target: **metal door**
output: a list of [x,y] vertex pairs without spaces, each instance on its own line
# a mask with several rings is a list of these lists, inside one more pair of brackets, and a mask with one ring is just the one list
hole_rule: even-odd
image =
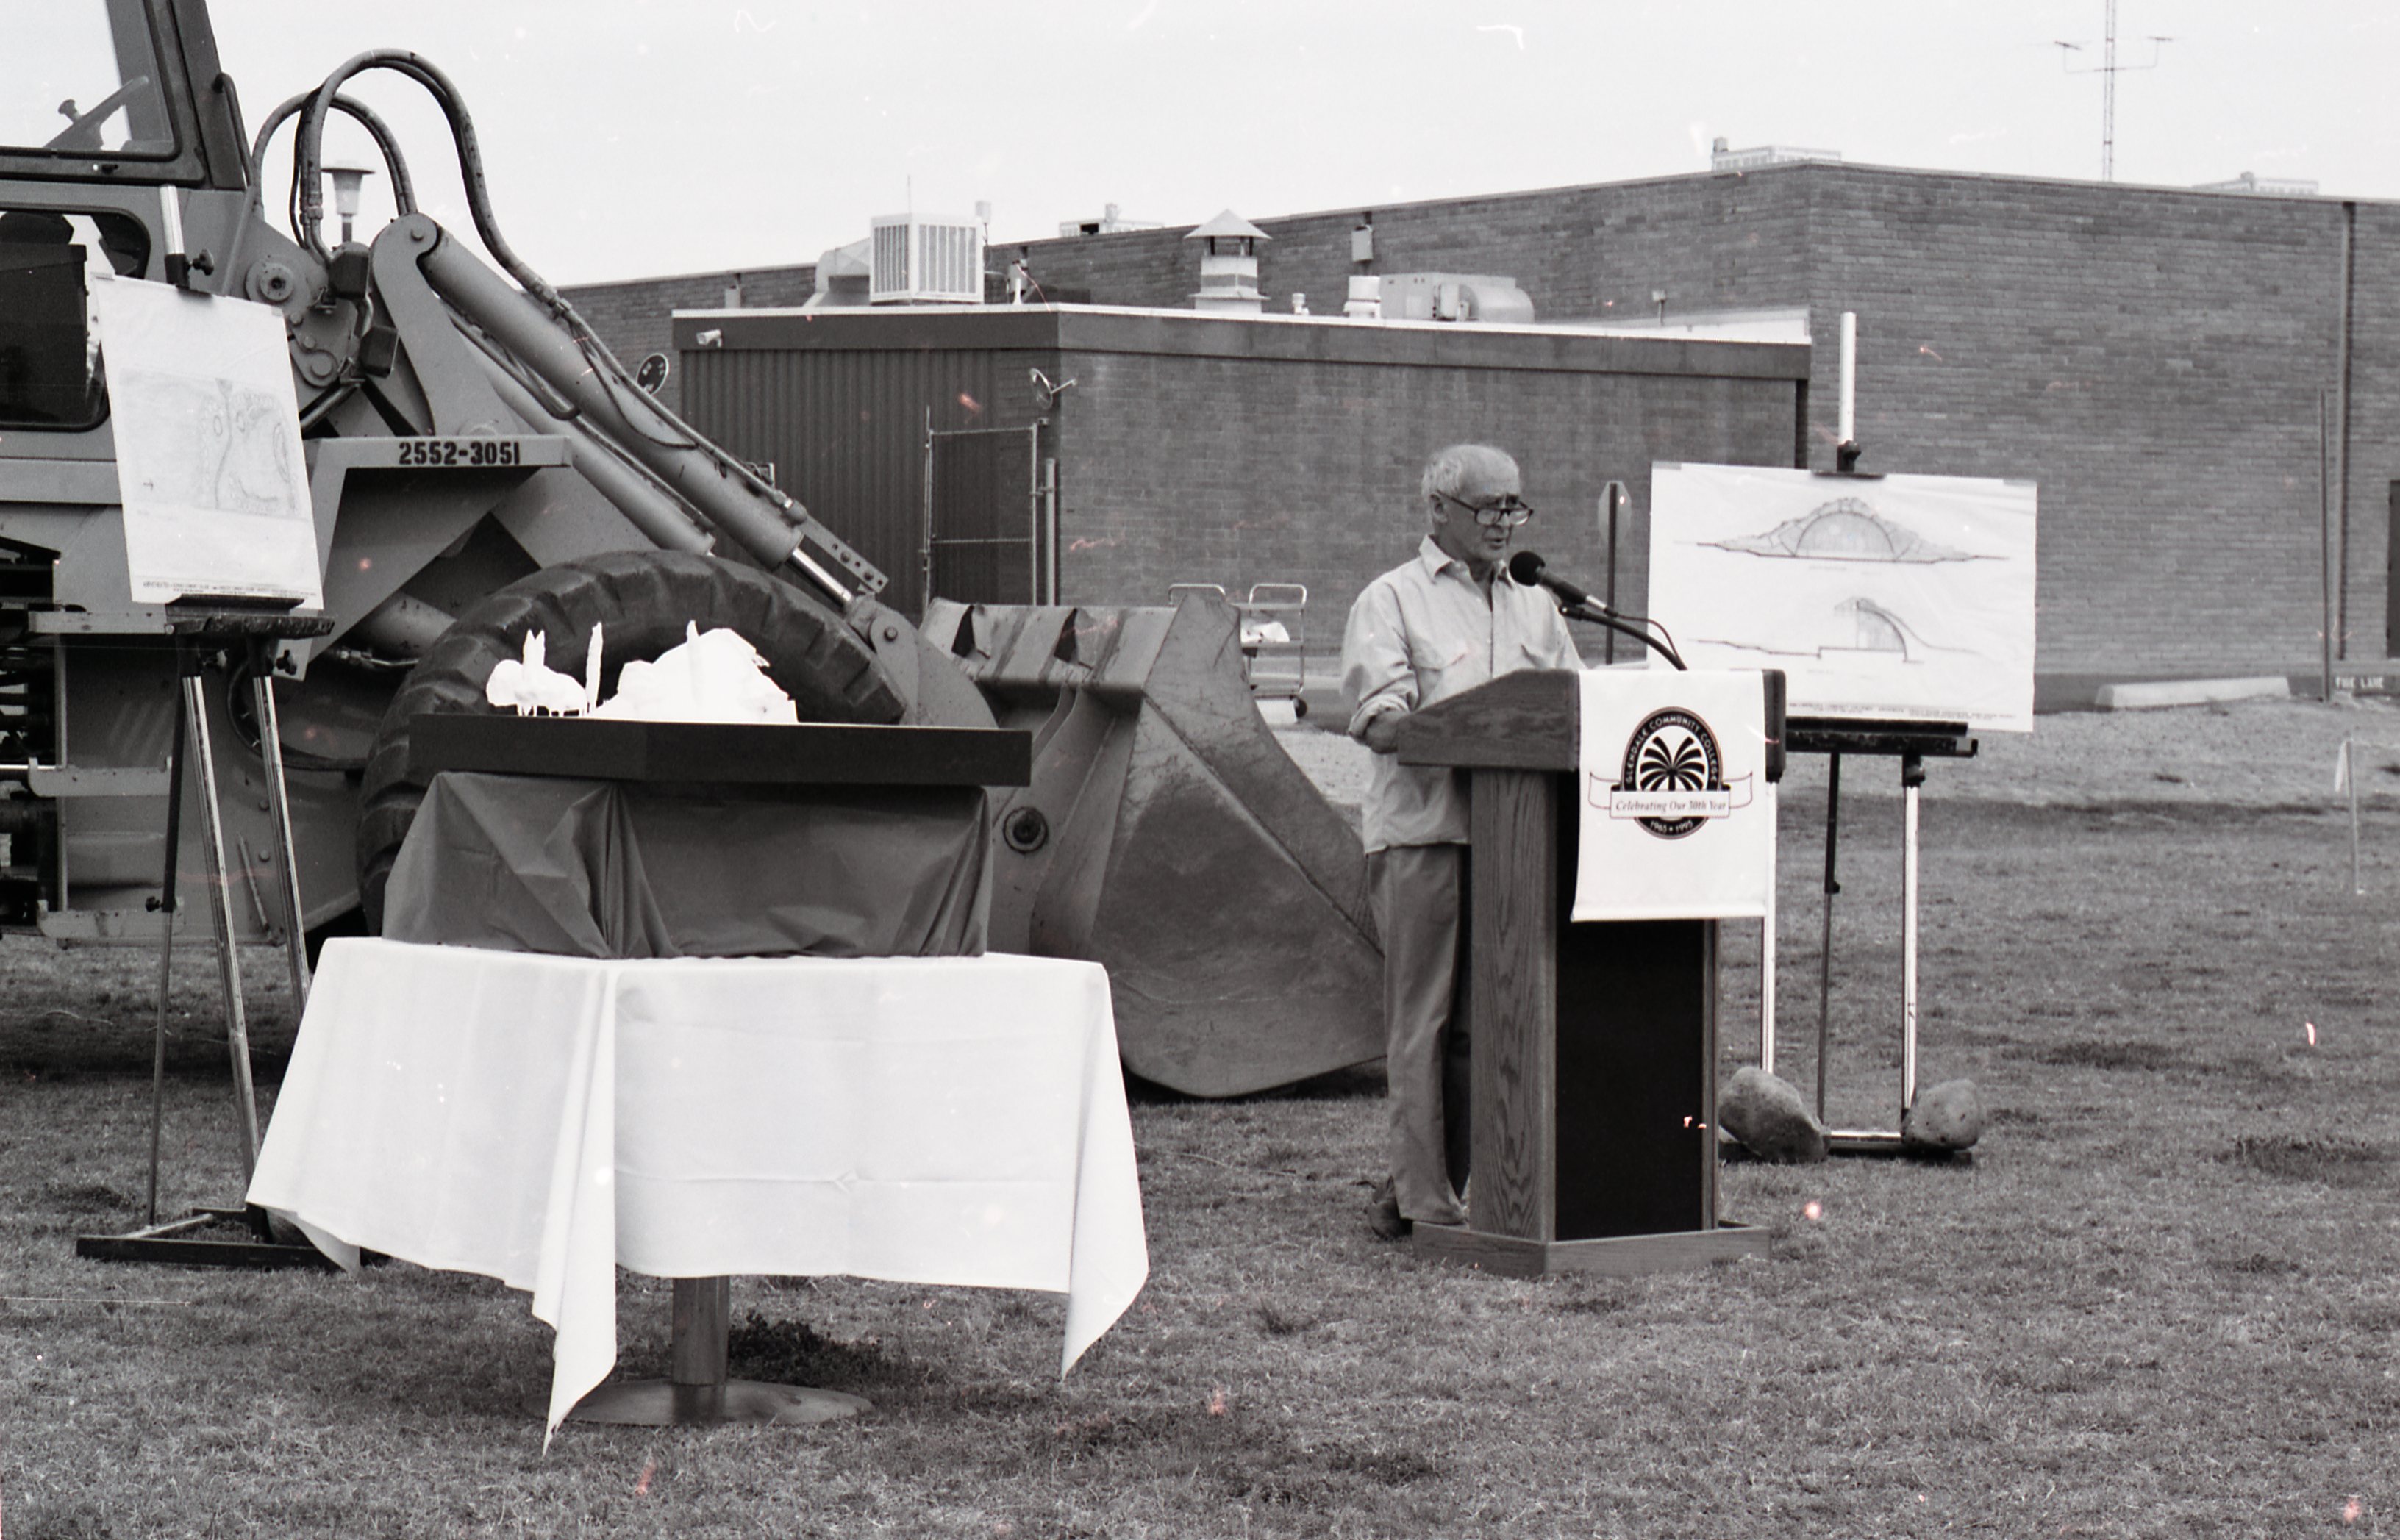
[[1023,428],[926,431],[924,456],[924,533],[921,567],[924,596],[965,603],[1048,604],[1057,602],[1056,465],[1041,457],[1039,422]]

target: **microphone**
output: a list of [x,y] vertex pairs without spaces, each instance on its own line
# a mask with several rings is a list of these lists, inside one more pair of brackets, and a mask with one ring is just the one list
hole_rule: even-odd
[[1603,614],[1612,613],[1605,605],[1594,600],[1589,593],[1573,582],[1548,570],[1541,555],[1530,551],[1520,550],[1509,559],[1508,571],[1510,579],[1521,586],[1539,585],[1548,590],[1568,606],[1587,606]]

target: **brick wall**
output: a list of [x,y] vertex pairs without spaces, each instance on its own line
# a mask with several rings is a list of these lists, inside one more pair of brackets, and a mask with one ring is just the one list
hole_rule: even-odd
[[1348,606],[1370,578],[1406,559],[1428,526],[1418,483],[1425,460],[1448,443],[1493,442],[1520,458],[1527,498],[1540,511],[1517,543],[1598,588],[1606,571],[1597,508],[1606,481],[1627,481],[1638,511],[1621,528],[1619,596],[1628,608],[1642,606],[1647,564],[1648,466],[1656,458],[1789,465],[1796,390],[1793,381],[1390,364],[1068,352],[1060,361],[1080,382],[1060,424],[1062,587],[1070,598],[1159,603],[1174,582],[1217,582],[1238,599],[1255,582],[1302,582],[1310,589],[1312,642],[1334,647]]
[[[1837,403],[1837,315],[1860,313],[1859,432],[1868,470],[2034,477],[2042,484],[2039,668],[2047,703],[2067,703],[2105,678],[2284,672],[2313,678],[2320,639],[2317,396],[2339,376],[2345,205],[2337,201],[1817,164],[1256,220],[1274,238],[1261,249],[1261,286],[1275,312],[1299,290],[1317,314],[1338,313],[1346,288],[1352,226],[1371,217],[1378,271],[1480,271],[1514,276],[1545,320],[1646,319],[1660,290],[1671,312],[1805,306],[1817,337],[1806,429],[1813,464],[1830,469]],[[2346,504],[2335,519],[2343,550],[2339,635],[2345,657],[2386,653],[2392,482],[2400,478],[2400,204],[2355,205]],[[1100,304],[1187,308],[1197,283],[1197,248],[1169,229],[995,247],[994,266],[1021,252],[1045,287],[1087,292]],[[1287,463],[1298,497],[1325,497],[1410,457],[1391,445]],[[631,328],[647,305],[655,338],[672,304],[718,304],[716,293],[672,299],[665,282],[605,286]],[[1178,555],[1246,583],[1257,533],[1247,528]],[[1215,475],[1227,442],[1190,429],[1160,440],[1204,460],[1159,471],[1161,485]],[[1510,401],[1520,423],[1540,423],[1550,403],[1538,390]],[[1533,443],[1549,432],[1500,421],[1494,435]],[[1224,380],[1280,393],[1283,388],[1235,369]],[[1561,412],[1602,407],[1570,389]],[[752,303],[764,303],[770,276],[752,273]]]
[[[1875,468],[2036,477],[2041,484],[2039,667],[2051,675],[2313,673],[2320,631],[2320,549],[2316,513],[2316,393],[2335,374],[2340,245],[2338,204],[1958,177],[1930,178],[1840,170],[1822,177],[1811,224],[1813,310],[1821,318],[1849,307],[1861,316],[1860,436]],[[1820,355],[1819,401],[1830,409],[1833,387]],[[2379,595],[2371,646],[2381,649]]]
[[[2315,670],[2320,631],[2316,397],[2337,375],[2343,206],[2335,202],[1815,164],[1257,222],[1275,239],[1262,247],[1261,286],[1276,308],[1298,288],[1319,311],[1339,307],[1354,225],[1371,212],[1378,271],[1489,271],[1514,276],[1546,320],[1642,318],[1661,290],[1671,311],[1807,306],[1819,344],[1810,389],[1812,464],[1831,468],[1837,402],[1839,312],[1860,314],[1859,430],[1868,470],[2034,477],[2042,484],[2039,668],[2070,696],[2107,677]],[[2349,657],[2380,657],[2385,651],[2389,492],[2400,457],[2400,206],[2357,206],[2342,643]],[[1198,259],[1168,230],[1035,243],[1024,250],[1032,271],[1114,304],[1187,305]]]
[[2399,616],[2391,604],[2393,524],[2400,510],[2393,490],[2400,481],[2400,205],[2362,203],[2356,207],[2349,413],[2349,470],[2346,634],[2350,657],[2369,659],[2400,655]]
[[[1650,293],[1664,287],[1675,310],[1739,306],[1797,306],[1806,302],[1808,185],[1782,177],[1675,178],[1253,221],[1273,238],[1260,246],[1260,287],[1273,311],[1287,312],[1291,293],[1302,293],[1316,314],[1339,314],[1351,273],[1351,230],[1363,220],[1372,221],[1375,272],[1456,271],[1513,276],[1531,294],[1541,320],[1645,319],[1653,315]],[[1087,289],[1098,304],[1188,308],[1197,286],[1199,245],[1172,229],[1056,239],[1001,249],[1004,256],[1021,254],[1044,284]]]

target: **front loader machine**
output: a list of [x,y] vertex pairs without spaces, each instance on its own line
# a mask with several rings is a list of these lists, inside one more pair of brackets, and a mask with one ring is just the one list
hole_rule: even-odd
[[[145,280],[277,308],[286,323],[330,634],[282,647],[276,681],[306,926],[320,932],[357,921],[414,810],[403,740],[414,709],[477,709],[483,677],[535,616],[603,615],[616,641],[673,640],[695,606],[759,630],[784,681],[825,719],[1033,727],[1040,738],[1036,783],[1001,809],[994,942],[1110,965],[1127,1065],[1153,1082],[1204,1096],[1257,1090],[1374,1056],[1377,964],[1357,842],[1272,740],[1245,690],[1230,610],[945,608],[922,630],[879,602],[883,579],[798,504],[654,402],[497,229],[464,102],[430,62],[392,49],[358,56],[247,137],[199,0],[60,0],[106,43],[56,63],[82,103],[27,102],[0,116],[0,925],[73,941],[157,941],[177,606],[133,600],[116,486],[116,441],[87,300],[89,281]],[[278,881],[242,659],[200,658],[242,939],[273,936]],[[340,89],[366,69],[397,71],[430,91],[450,119],[475,229],[505,279],[416,208],[407,165],[383,122]],[[399,215],[367,245],[322,238],[322,126],[337,111],[364,126],[378,146]],[[270,134],[296,121],[290,234],[269,224],[261,170]],[[197,896],[197,829],[183,829],[185,906]],[[550,637],[554,661],[579,660],[588,624]]]

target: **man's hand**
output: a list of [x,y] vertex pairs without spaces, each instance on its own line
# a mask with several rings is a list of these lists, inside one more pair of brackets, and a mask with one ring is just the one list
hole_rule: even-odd
[[1361,740],[1371,751],[1382,754],[1396,753],[1401,719],[1408,714],[1398,711],[1387,711],[1371,717],[1362,729]]

